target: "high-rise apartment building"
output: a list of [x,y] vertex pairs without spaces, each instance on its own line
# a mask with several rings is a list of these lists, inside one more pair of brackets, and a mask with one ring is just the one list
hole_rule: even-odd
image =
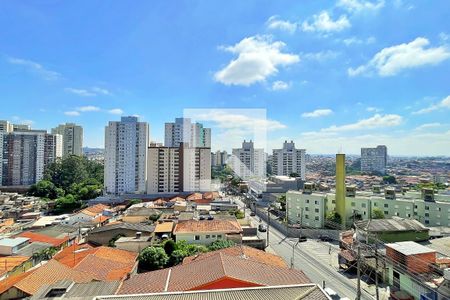
[[211,182],[211,155],[210,148],[202,147],[191,147],[187,144],[182,143],[177,147],[167,147],[159,145],[150,145],[148,150],[147,171],[148,176],[147,185],[147,194],[188,192],[199,191],[209,191]]
[[147,152],[149,137],[149,128],[147,122],[139,122],[137,117],[131,116],[123,116],[120,121],[110,121],[105,128],[105,171],[104,173],[106,193],[117,194],[140,192],[144,193],[146,189],[146,181],[147,177],[146,166]]
[[232,163],[231,163],[233,170],[237,175],[243,179],[258,178],[264,178],[266,175],[266,169],[265,156],[264,149],[258,148],[254,148],[254,144],[252,140],[248,142],[244,140],[241,148],[236,148],[232,150]]
[[12,124],[13,130],[14,131],[24,131],[31,130],[31,126],[28,124]]
[[5,133],[0,133],[0,184],[5,186],[18,185],[30,185],[35,183],[43,178],[44,171],[46,166],[52,163],[58,158],[62,156],[62,137],[58,134],[49,134],[43,130],[25,130],[23,131],[16,131]]
[[219,167],[217,166],[222,166],[226,165],[228,157],[228,155],[227,151],[222,151],[218,150],[216,152],[212,153],[211,154],[211,165],[214,166]]
[[5,133],[12,132],[13,130],[13,124],[6,120],[0,120],[0,133]]
[[190,118],[176,118],[174,123],[165,123],[165,139],[164,146],[169,147],[179,147],[181,143],[188,143],[190,147],[204,147],[211,148],[211,128],[204,128],[201,123],[192,123]]
[[61,135],[63,139],[63,157],[71,155],[76,155],[80,156],[84,153],[82,152],[83,142],[83,128],[80,126],[73,123],[67,123],[65,124],[61,124],[57,127],[52,129],[52,133]]
[[361,148],[361,172],[370,173],[376,173],[385,174],[386,170],[387,160],[387,147],[383,145],[380,145],[375,148]]
[[289,176],[294,173],[298,174],[299,177],[303,180],[305,180],[306,167],[305,154],[306,153],[305,149],[296,149],[293,141],[289,142],[285,141],[283,145],[282,149],[273,149],[272,166],[272,173],[275,175]]

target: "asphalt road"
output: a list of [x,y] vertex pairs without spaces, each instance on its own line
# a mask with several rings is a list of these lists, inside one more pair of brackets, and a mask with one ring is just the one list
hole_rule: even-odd
[[[328,253],[330,245],[332,246],[334,251],[337,251],[337,246],[314,240],[308,240],[307,242],[299,243],[294,249],[294,268],[302,271],[314,282],[321,285],[324,280],[326,285],[338,293],[341,298],[346,297],[352,299],[356,299],[356,283],[339,272],[332,265],[330,260],[332,259]],[[272,227],[270,227],[269,234],[270,247],[290,265],[291,263],[293,245],[297,241],[287,239],[284,235]],[[363,289],[361,299],[370,300],[375,298]],[[260,223],[258,217],[249,217],[250,210],[246,208],[246,215],[256,224]],[[235,198],[236,203],[242,207],[245,207],[243,202],[239,199]],[[258,233],[261,237],[266,238],[266,233]],[[261,223],[267,224],[263,220]]]

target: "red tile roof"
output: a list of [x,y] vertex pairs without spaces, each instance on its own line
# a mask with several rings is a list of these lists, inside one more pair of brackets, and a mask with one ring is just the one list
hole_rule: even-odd
[[10,276],[0,282],[0,294],[2,294],[11,288],[17,283],[25,278],[31,274],[36,270],[34,269],[17,275]]
[[180,222],[176,225],[174,230],[174,234],[185,233],[215,232],[232,233],[240,233],[243,231],[239,223],[235,220],[216,219],[214,220],[188,220]]
[[131,272],[134,266],[134,262],[131,264],[123,263],[113,260],[99,257],[94,254],[89,254],[74,267],[74,270],[80,271],[88,273],[98,280],[103,281],[110,281],[121,280],[125,278],[127,274]]
[[88,255],[92,253],[90,250],[94,249],[94,247],[88,244],[75,244],[65,248],[54,256],[53,258],[61,263],[70,267],[74,267],[76,265],[83,259]]
[[19,266],[30,259],[30,257],[26,256],[8,256],[4,257],[0,257],[0,274],[3,274],[12,270],[18,266]]
[[49,262],[42,266],[38,268],[33,272],[21,280],[14,284],[14,287],[30,295],[32,295],[38,291],[42,286],[52,284],[57,282],[61,280],[71,280],[77,283],[89,282],[95,279],[93,276],[85,272],[78,271],[70,268],[62,264],[55,260],[50,260]]
[[98,216],[92,220],[93,223],[100,224],[105,222],[111,218],[107,216],[99,215],[101,216]]
[[62,238],[55,238],[42,234],[34,232],[28,231],[20,233],[16,236],[21,237],[25,237],[30,239],[29,242],[42,242],[50,244],[56,247],[60,246],[68,240],[68,237]]
[[232,247],[226,248],[215,251],[209,252],[187,257],[183,259],[183,264],[187,264],[201,260],[217,254],[218,253],[222,253],[231,256],[245,258],[249,260],[255,261],[269,265],[286,268],[287,266],[284,260],[280,256],[269,253],[261,250],[246,246],[236,246]]
[[201,289],[207,285],[225,279],[229,279],[239,283],[240,287],[247,286],[272,286],[292,284],[302,284],[311,282],[303,272],[297,270],[274,266],[252,260],[242,258],[228,255],[219,252],[209,257],[187,264],[179,265],[173,268],[138,274],[123,282],[118,294],[133,294],[159,292],[165,291],[165,287],[167,283],[167,291],[185,291],[197,289]]

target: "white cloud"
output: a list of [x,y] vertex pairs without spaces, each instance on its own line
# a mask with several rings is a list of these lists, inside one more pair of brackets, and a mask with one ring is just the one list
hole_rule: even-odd
[[333,113],[334,112],[330,109],[317,109],[311,112],[306,112],[302,114],[302,117],[307,118],[316,118],[329,115]]
[[84,97],[88,97],[95,96],[96,94],[88,90],[84,89],[69,88],[65,88],[65,91],[72,93],[76,95]]
[[376,40],[376,38],[372,36],[365,39],[361,39],[356,37],[352,37],[345,39],[342,40],[343,43],[347,46],[355,45],[368,44],[373,44]]
[[363,0],[339,0],[337,4],[337,6],[341,7],[345,9],[350,12],[374,11],[381,9],[384,5],[385,4],[384,0],[372,1],[374,2]]
[[440,123],[437,122],[433,123],[429,123],[423,124],[419,126],[416,128],[414,129],[419,131],[428,129],[433,128],[441,127],[443,125]]
[[371,129],[397,126],[401,124],[403,119],[400,115],[392,114],[380,115],[382,114],[375,114],[374,116],[369,118],[360,120],[354,123],[338,126],[334,125],[323,129],[320,131],[329,132],[354,131],[357,130]]
[[353,69],[354,68],[348,68],[348,74],[351,76],[355,76],[363,74],[368,74],[377,73],[381,76],[393,76],[406,69],[410,69],[428,65],[436,65],[445,60],[450,58],[450,51],[444,46],[432,48],[432,47],[424,48],[430,44],[427,38],[419,37],[410,43],[397,45],[382,49],[366,64]]
[[325,51],[323,51],[311,53],[305,53],[300,55],[301,57],[302,58],[306,60],[314,60],[320,62],[326,61],[327,60],[334,59],[338,57],[340,53],[335,51],[327,50]]
[[29,60],[11,57],[8,57],[7,60],[10,64],[19,65],[23,66],[24,67],[29,71],[37,74],[41,77],[46,80],[56,80],[60,78],[61,78],[61,74],[57,72],[47,69],[39,63]]
[[63,113],[66,115],[69,116],[78,116],[81,114],[77,111],[67,111]]
[[108,113],[116,115],[121,115],[123,114],[123,110],[119,108],[114,108],[116,109],[112,109],[108,110]]
[[413,112],[413,114],[423,114],[442,109],[450,109],[450,95],[449,95],[441,101],[439,103],[433,104],[426,108]]
[[338,19],[334,20],[332,19],[327,11],[323,11],[318,15],[313,15],[313,22],[303,21],[302,26],[303,31],[312,32],[321,32],[323,33],[338,32],[350,27],[352,27],[346,15],[341,15]]
[[291,84],[287,82],[281,81],[276,81],[272,83],[272,85],[271,89],[274,91],[282,90],[286,90],[289,89]]
[[100,95],[111,95],[111,92],[106,89],[97,87],[93,87],[88,89],[68,88],[65,88],[65,91],[72,93],[79,96],[86,97],[90,97]]
[[282,20],[277,16],[271,16],[267,21],[266,23],[268,28],[271,29],[275,30],[279,30],[288,32],[292,34],[293,33],[297,30],[297,23],[291,22],[286,20]]
[[227,66],[215,73],[214,77],[216,81],[220,82],[226,85],[239,85],[248,86],[257,82],[263,81],[268,77],[278,73],[279,66],[286,66],[297,63],[300,60],[298,55],[287,53],[282,53],[282,50],[285,46],[284,42],[278,41],[273,42],[270,36],[252,36],[242,40],[234,46],[222,47],[223,50],[237,55],[238,57],[230,61]]
[[378,112],[382,111],[382,109],[375,107],[368,107],[367,106],[366,111],[371,112]]
[[84,112],[89,112],[100,111],[100,108],[95,106],[81,106],[83,107],[79,107],[78,106],[77,111]]
[[108,95],[112,95],[112,93],[108,90],[104,88],[96,87],[92,87],[91,90],[97,94]]
[[450,34],[444,33],[446,32],[441,32],[439,35],[440,40],[443,42],[447,42],[450,38]]

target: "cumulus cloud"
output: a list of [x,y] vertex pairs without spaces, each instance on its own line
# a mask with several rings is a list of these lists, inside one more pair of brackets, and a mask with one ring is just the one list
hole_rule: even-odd
[[371,112],[378,112],[382,111],[382,109],[375,107],[368,107],[367,106],[366,111]]
[[290,87],[290,83],[282,81],[276,81],[272,83],[272,87],[270,88],[274,91],[283,90],[289,89]]
[[77,111],[67,111],[63,113],[66,115],[69,116],[78,116],[81,114]]
[[90,97],[100,95],[111,95],[111,92],[106,89],[98,87],[93,87],[88,89],[70,88],[65,88],[65,91],[79,96],[86,97]]
[[384,0],[373,1],[357,0],[339,0],[337,4],[337,6],[341,7],[346,10],[353,13],[357,12],[368,11],[375,11],[381,9],[384,5],[385,4]]
[[287,32],[292,34],[293,33],[297,30],[297,23],[288,21],[286,20],[282,20],[277,16],[272,16],[266,21],[267,28],[274,30],[286,31]]
[[100,111],[100,108],[95,106],[81,106],[83,107],[79,107],[78,106],[77,111],[84,112],[89,112]]
[[335,51],[327,50],[325,51],[315,52],[309,53],[305,53],[300,55],[302,59],[307,60],[314,60],[319,62],[323,62],[327,60],[334,59],[338,57],[340,53]]
[[227,66],[215,73],[214,77],[216,81],[220,82],[226,85],[238,85],[249,86],[257,82],[263,81],[268,77],[277,74],[280,66],[286,66],[297,63],[300,60],[298,55],[287,53],[283,53],[282,50],[286,45],[280,41],[272,41],[271,36],[254,36],[245,38],[233,46],[222,47],[222,49],[238,56],[229,62]]
[[27,71],[32,72],[36,74],[42,78],[46,80],[56,80],[62,77],[60,73],[50,70],[46,68],[41,64],[34,61],[19,58],[9,57],[8,56],[7,60],[10,64],[19,65],[24,67]]
[[450,109],[450,95],[449,95],[441,101],[437,103],[430,105],[430,106],[417,111],[413,112],[413,114],[424,114],[432,112],[437,110],[446,109]]
[[327,128],[322,129],[321,131],[328,132],[352,131],[358,130],[369,129],[381,128],[388,127],[392,127],[400,125],[404,119],[400,115],[392,114],[380,115],[382,114],[375,114],[374,116],[369,118],[360,120],[354,123],[338,126],[334,125]]
[[311,112],[306,112],[302,114],[302,117],[307,118],[316,118],[326,116],[331,114],[334,112],[330,109],[317,109]]
[[366,44],[373,44],[376,40],[376,38],[372,36],[365,39],[358,38],[356,37],[352,37],[344,39],[341,41],[347,46],[357,45]]
[[123,110],[119,108],[114,108],[116,109],[112,109],[108,110],[108,113],[116,115],[121,115],[123,114]]
[[431,43],[425,38],[419,37],[410,43],[397,45],[382,49],[367,64],[354,68],[349,68],[347,73],[351,76],[356,76],[364,74],[369,74],[376,73],[380,76],[392,76],[397,74],[404,70],[430,65],[436,65],[450,58],[450,51],[444,46],[434,47],[426,47]]
[[308,32],[318,32],[325,33],[338,32],[350,27],[352,27],[346,15],[341,15],[338,19],[334,20],[332,18],[327,11],[323,11],[318,15],[313,15],[311,22],[305,21],[302,24],[302,30]]

